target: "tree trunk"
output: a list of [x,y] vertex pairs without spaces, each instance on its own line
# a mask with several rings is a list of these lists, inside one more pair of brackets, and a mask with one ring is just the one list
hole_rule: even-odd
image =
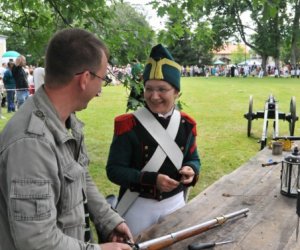
[[291,65],[295,67],[299,58],[299,50],[300,36],[299,24],[300,16],[300,0],[297,0],[295,4],[295,14],[293,22],[292,32],[292,36],[291,53]]
[[279,58],[274,58],[275,64],[275,66],[278,70],[279,72],[279,76],[280,74],[280,70],[281,70],[280,66],[280,62]]
[[267,70],[266,67],[268,59],[268,55],[261,55],[262,59],[262,61],[261,66],[264,72],[264,76],[268,75],[267,74]]

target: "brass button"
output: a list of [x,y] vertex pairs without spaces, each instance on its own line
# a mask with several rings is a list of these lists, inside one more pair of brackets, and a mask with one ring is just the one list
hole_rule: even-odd
[[184,147],[183,146],[180,148],[182,152],[183,150],[184,152]]
[[148,146],[147,145],[143,147],[145,148],[143,149],[148,150]]
[[180,122],[185,123],[185,120],[184,119]]
[[147,154],[145,156],[147,159],[149,155]]

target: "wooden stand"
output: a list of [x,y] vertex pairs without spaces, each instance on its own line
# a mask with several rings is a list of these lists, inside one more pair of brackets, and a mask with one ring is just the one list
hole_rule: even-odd
[[270,149],[265,148],[264,150],[258,152],[257,155],[232,173],[223,177],[202,192],[192,200],[183,208],[166,217],[160,222],[142,233],[138,238],[138,242],[141,242],[169,234],[193,225],[207,221],[221,215],[229,213],[245,208],[249,208],[248,217],[233,220],[228,222],[223,225],[204,233],[176,243],[167,249],[178,250],[186,249],[189,244],[200,242],[215,242],[227,240],[234,240],[233,243],[217,246],[214,248],[220,250],[236,250],[240,249],[247,250],[293,250],[300,249],[300,240],[296,241],[296,226],[297,222],[296,205],[296,199],[284,196],[280,192],[280,184],[281,164],[264,167],[260,167],[262,163],[266,163],[270,160],[281,162],[287,153],[285,152],[281,155],[274,156]]

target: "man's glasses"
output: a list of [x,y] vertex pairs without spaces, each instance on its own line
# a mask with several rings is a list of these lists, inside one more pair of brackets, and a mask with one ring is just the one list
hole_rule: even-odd
[[[106,83],[110,83],[112,81],[108,76],[107,74],[105,77],[102,77],[91,71],[88,71],[90,74],[100,79]],[[74,75],[80,75],[84,73],[86,71],[82,71],[82,72],[77,73]]]

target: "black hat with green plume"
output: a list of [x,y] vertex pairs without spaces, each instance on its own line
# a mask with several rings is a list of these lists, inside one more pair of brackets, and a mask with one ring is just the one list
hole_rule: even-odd
[[167,82],[174,87],[180,92],[180,82],[181,70],[181,66],[175,62],[173,57],[169,51],[164,47],[160,43],[152,48],[150,55],[150,57],[146,63],[143,75],[144,83],[148,80],[152,80],[154,79],[159,80],[163,80]]

